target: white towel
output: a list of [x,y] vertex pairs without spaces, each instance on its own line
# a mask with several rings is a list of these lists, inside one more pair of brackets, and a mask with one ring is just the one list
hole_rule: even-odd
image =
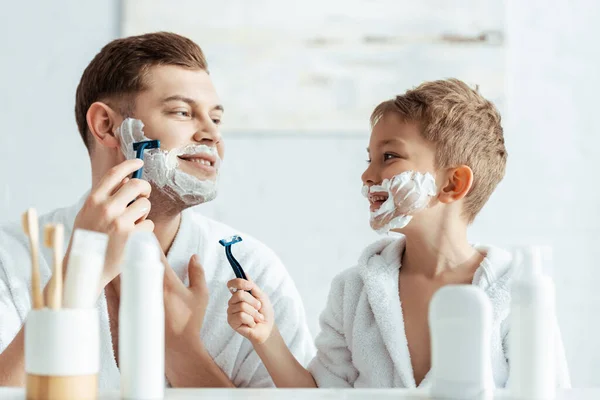
[[[270,387],[274,384],[249,341],[233,331],[227,322],[227,303],[230,297],[226,282],[235,277],[225,255],[224,248],[217,242],[221,239],[236,234],[242,235],[243,241],[233,246],[233,253],[246,272],[269,296],[274,306],[277,324],[290,349],[302,364],[306,364],[314,355],[314,345],[306,324],[304,308],[298,292],[291,278],[281,262],[268,247],[249,236],[220,223],[199,215],[197,211],[189,209],[183,212],[181,225],[167,257],[170,265],[187,285],[187,265],[192,254],[198,254],[205,271],[210,297],[202,330],[200,334],[206,348],[217,364],[238,387]],[[0,229],[0,353],[5,349],[22,325],[31,306],[30,291],[30,259],[26,237],[22,233],[20,226],[12,225]],[[98,304],[101,332],[101,367],[99,377],[99,387],[103,390],[119,388],[119,372],[114,358],[105,296],[101,296]],[[65,241],[69,240],[75,216],[82,204],[83,198],[77,205],[53,212],[40,218],[40,226],[51,222],[65,224]],[[51,253],[44,248],[40,262],[43,284],[50,279]]]
[[[385,238],[367,247],[359,259],[358,265],[341,273],[333,281],[327,305],[320,318],[321,331],[316,339],[317,354],[310,364],[309,369],[320,387],[416,388],[406,337],[398,292],[398,277],[405,240],[401,239]],[[473,284],[479,286],[490,298],[493,308],[493,324],[491,342],[491,356],[493,376],[496,387],[501,388],[506,386],[509,368],[507,351],[508,317],[510,309],[511,255],[503,250],[488,246],[475,246],[485,257],[475,274]],[[570,382],[560,334],[556,343],[559,387],[570,387]],[[418,387],[427,387],[430,382],[429,373]]]

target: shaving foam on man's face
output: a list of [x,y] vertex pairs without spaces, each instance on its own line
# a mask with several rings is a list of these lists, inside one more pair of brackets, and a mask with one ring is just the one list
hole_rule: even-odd
[[[151,182],[172,198],[181,201],[187,205],[195,205],[210,201],[216,197],[218,176],[221,160],[215,147],[209,147],[205,145],[193,144],[188,144],[181,147],[166,149],[161,148],[157,149],[145,150],[144,158],[143,178]],[[120,141],[121,150],[127,159],[133,159],[136,155],[133,147],[133,143],[147,140],[151,140],[144,135],[144,125],[140,119],[126,118],[117,130],[116,134]],[[188,169],[193,168],[194,174],[183,171],[180,167],[181,162],[189,164]]]
[[411,171],[406,171],[395,176],[391,179],[386,179],[379,185],[363,186],[362,194],[369,199],[371,206],[370,218],[372,227],[379,233],[387,233],[391,230],[404,228],[411,220],[415,213],[426,208],[431,200],[437,193],[435,178],[429,173],[423,173]]

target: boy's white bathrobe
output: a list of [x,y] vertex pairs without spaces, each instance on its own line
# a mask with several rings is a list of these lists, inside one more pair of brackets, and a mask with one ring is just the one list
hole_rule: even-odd
[[[316,339],[317,355],[311,362],[309,368],[319,387],[331,387],[412,388],[416,386],[404,329],[403,317],[399,297],[398,277],[405,240],[401,238],[384,238],[369,246],[360,257],[358,265],[339,274],[332,283],[327,305],[320,319],[321,331]],[[490,299],[493,307],[493,321],[491,343],[491,356],[493,375],[496,387],[506,387],[509,369],[508,350],[510,287],[512,272],[510,266],[511,254],[497,248],[476,246],[477,250],[486,256],[474,275],[473,284],[483,289]],[[559,387],[570,387],[570,382],[562,342],[559,334],[556,342],[558,383]],[[426,387],[430,382],[430,372],[419,386]]]
[[[225,283],[235,276],[226,258],[224,248],[217,242],[221,239],[236,234],[242,235],[243,241],[234,245],[233,253],[246,272],[269,296],[274,306],[277,323],[288,345],[299,361],[305,365],[314,355],[314,344],[305,321],[305,314],[301,298],[291,278],[281,262],[270,249],[258,241],[225,225],[204,217],[190,209],[183,212],[180,228],[166,259],[181,279],[187,284],[187,268],[190,256],[197,253],[205,271],[210,298],[203,325],[200,335],[206,348],[217,364],[238,387],[268,387],[274,384],[249,342],[231,329],[227,322],[227,304],[231,295]],[[18,224],[0,229],[0,353],[5,349],[22,326],[31,307],[30,292],[31,266],[27,240]],[[115,389],[119,387],[119,372],[114,358],[107,309],[106,299],[103,295],[98,302],[100,319],[101,361],[99,380],[99,389]],[[69,240],[75,217],[84,202],[84,197],[77,205],[55,211],[40,218],[40,227],[47,223],[62,223],[65,227],[65,244]],[[44,285],[50,277],[52,261],[51,252],[44,248],[39,261]]]

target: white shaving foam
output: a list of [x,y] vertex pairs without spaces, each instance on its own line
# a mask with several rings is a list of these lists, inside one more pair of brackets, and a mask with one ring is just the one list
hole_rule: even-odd
[[[221,164],[221,160],[215,147],[210,147],[203,145],[190,144],[184,147],[172,149],[167,151],[162,149],[150,149],[145,151],[144,157],[143,178],[154,184],[170,197],[176,200],[180,200],[185,204],[191,206],[207,202],[213,200],[217,194],[218,175]],[[185,155],[190,155],[207,154],[216,158],[214,166],[217,172],[215,180],[203,180],[180,170],[178,156]],[[133,159],[137,156],[133,148],[133,143],[149,140],[144,134],[143,130],[144,124],[140,119],[126,118],[115,133],[120,140],[121,150],[127,159]]]
[[381,206],[370,215],[371,223],[372,227],[381,226],[375,230],[381,234],[389,233],[390,230],[404,228],[411,220],[413,214],[427,207],[431,198],[437,194],[437,189],[434,177],[429,173],[423,173],[411,171],[406,171],[390,179],[386,179],[379,185],[367,186],[363,186],[362,191],[363,196],[368,197],[369,193],[387,193],[388,197]]

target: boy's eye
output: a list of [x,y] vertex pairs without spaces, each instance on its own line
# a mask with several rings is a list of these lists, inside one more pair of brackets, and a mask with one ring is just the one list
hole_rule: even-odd
[[390,153],[385,153],[384,156],[384,161],[386,161],[390,159],[395,158],[396,156]]
[[221,119],[217,118],[213,118],[212,120],[215,125],[220,125],[221,121]]

